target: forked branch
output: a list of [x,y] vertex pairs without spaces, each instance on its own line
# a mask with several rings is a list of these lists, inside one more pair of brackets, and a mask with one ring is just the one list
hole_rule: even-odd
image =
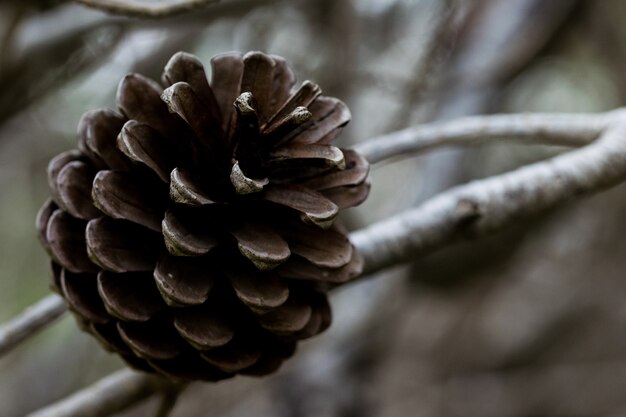
[[511,224],[519,218],[547,210],[576,196],[598,192],[626,179],[626,119],[622,110],[620,120],[612,122],[596,141],[582,148],[560,155],[548,160],[523,167],[515,171],[455,187],[404,213],[379,222],[353,233],[350,237],[366,261],[365,273],[371,273],[418,257],[464,238],[481,236]]

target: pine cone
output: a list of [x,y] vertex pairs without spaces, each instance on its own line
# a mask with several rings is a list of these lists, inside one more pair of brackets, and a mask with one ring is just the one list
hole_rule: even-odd
[[177,52],[166,65],[162,81],[166,88],[138,74],[128,74],[120,83],[116,97],[119,113],[106,109],[87,112],[78,126],[78,149],[59,154],[47,167],[53,198],[41,208],[37,221],[40,240],[52,258],[53,286],[64,298],[83,329],[95,336],[108,350],[118,353],[131,367],[176,378],[218,380],[237,374],[262,375],[275,371],[294,351],[297,341],[316,335],[330,326],[331,314],[326,295],[328,289],[360,275],[363,262],[342,230],[332,223],[340,210],[363,202],[369,191],[367,162],[356,153],[329,145],[351,116],[343,102],[323,95],[317,85],[306,81],[294,92],[295,77],[283,58],[252,52],[245,55],[225,54],[212,58],[212,81],[209,86],[202,63],[192,55]]

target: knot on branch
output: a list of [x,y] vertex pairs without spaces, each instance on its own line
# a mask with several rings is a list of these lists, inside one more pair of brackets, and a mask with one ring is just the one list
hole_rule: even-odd
[[482,216],[482,212],[478,202],[467,198],[463,198],[458,201],[455,208],[454,213],[456,221],[455,222],[455,226],[459,231],[468,235],[472,234],[471,228]]

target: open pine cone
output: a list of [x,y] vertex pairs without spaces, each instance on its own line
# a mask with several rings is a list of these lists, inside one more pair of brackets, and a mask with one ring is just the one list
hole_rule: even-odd
[[363,262],[341,229],[332,224],[340,209],[358,205],[369,192],[367,161],[354,152],[329,145],[351,116],[343,102],[320,94],[319,86],[307,81],[292,93],[295,77],[283,58],[252,52],[245,55],[230,53],[212,58],[212,81],[209,86],[202,63],[192,55],[177,52],[165,67],[162,81],[166,88],[138,74],[128,74],[120,83],[117,94],[118,112],[106,109],[87,112],[78,127],[78,149],[60,154],[49,163],[48,174],[53,198],[42,207],[36,221],[42,243],[52,258],[53,288],[63,296],[82,327],[133,367],[183,379],[219,380],[237,373],[255,375],[271,373],[294,352],[297,341],[318,334],[330,325],[331,315],[325,291],[360,274]]

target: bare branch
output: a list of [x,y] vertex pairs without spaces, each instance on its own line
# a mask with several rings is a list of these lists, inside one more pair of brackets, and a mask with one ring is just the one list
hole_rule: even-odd
[[162,388],[166,382],[153,376],[125,369],[114,373],[106,377],[95,384],[84,389],[52,405],[28,415],[28,417],[104,417],[128,408],[149,397]]
[[65,304],[61,297],[54,295],[50,295],[30,307],[24,312],[7,323],[0,327],[0,356],[7,352],[47,325],[55,321],[66,309]]
[[[560,155],[552,159],[523,167],[515,171],[453,188],[400,215],[384,220],[353,233],[350,238],[366,260],[365,273],[371,273],[409,260],[465,238],[483,235],[506,226],[521,217],[544,211],[576,196],[597,192],[626,179],[626,123],[624,109],[609,114],[622,119],[610,125],[597,141],[583,148]],[[595,126],[604,119],[587,116],[577,120],[571,118],[568,128],[579,134],[564,135],[574,143],[589,140],[593,137],[591,126]],[[566,118],[557,118],[542,126],[550,132],[547,137],[541,128],[535,133],[543,133],[542,137],[552,138],[552,133],[565,128]],[[526,129],[521,129],[519,137],[526,137]],[[589,127],[579,121],[587,120]],[[542,120],[529,117],[536,122]],[[534,123],[535,130],[540,124]]]
[[595,139],[606,126],[620,114],[619,110],[614,112],[591,114],[517,114],[467,117],[449,121],[424,124],[379,136],[357,145],[355,149],[372,163],[380,162],[388,158],[420,152],[438,147],[452,145],[468,145],[502,139],[524,141],[534,144],[545,144],[577,147],[587,144]]
[[85,6],[107,12],[107,13],[123,15],[133,17],[156,18],[162,18],[184,13],[219,2],[219,0],[173,0],[152,2],[137,0],[73,0],[76,2]]
[[[435,197],[416,208],[353,233],[349,236],[365,260],[365,274],[370,274],[382,269],[407,261],[465,238],[482,236],[510,224],[519,218],[546,210],[577,196],[597,192],[626,179],[626,110],[621,109],[609,113],[593,115],[519,115],[478,117],[423,127],[420,140],[431,145],[409,149],[422,149],[444,143],[471,143],[502,137],[533,139],[534,143],[551,143],[573,146],[587,144],[587,146],[558,156],[552,159],[524,167],[512,172],[456,187]],[[30,416],[37,417],[107,416],[117,411],[127,408],[159,391],[173,389],[173,383],[127,370],[118,372],[79,392]],[[369,158],[373,155],[390,154],[386,149],[380,152],[370,151]]]

